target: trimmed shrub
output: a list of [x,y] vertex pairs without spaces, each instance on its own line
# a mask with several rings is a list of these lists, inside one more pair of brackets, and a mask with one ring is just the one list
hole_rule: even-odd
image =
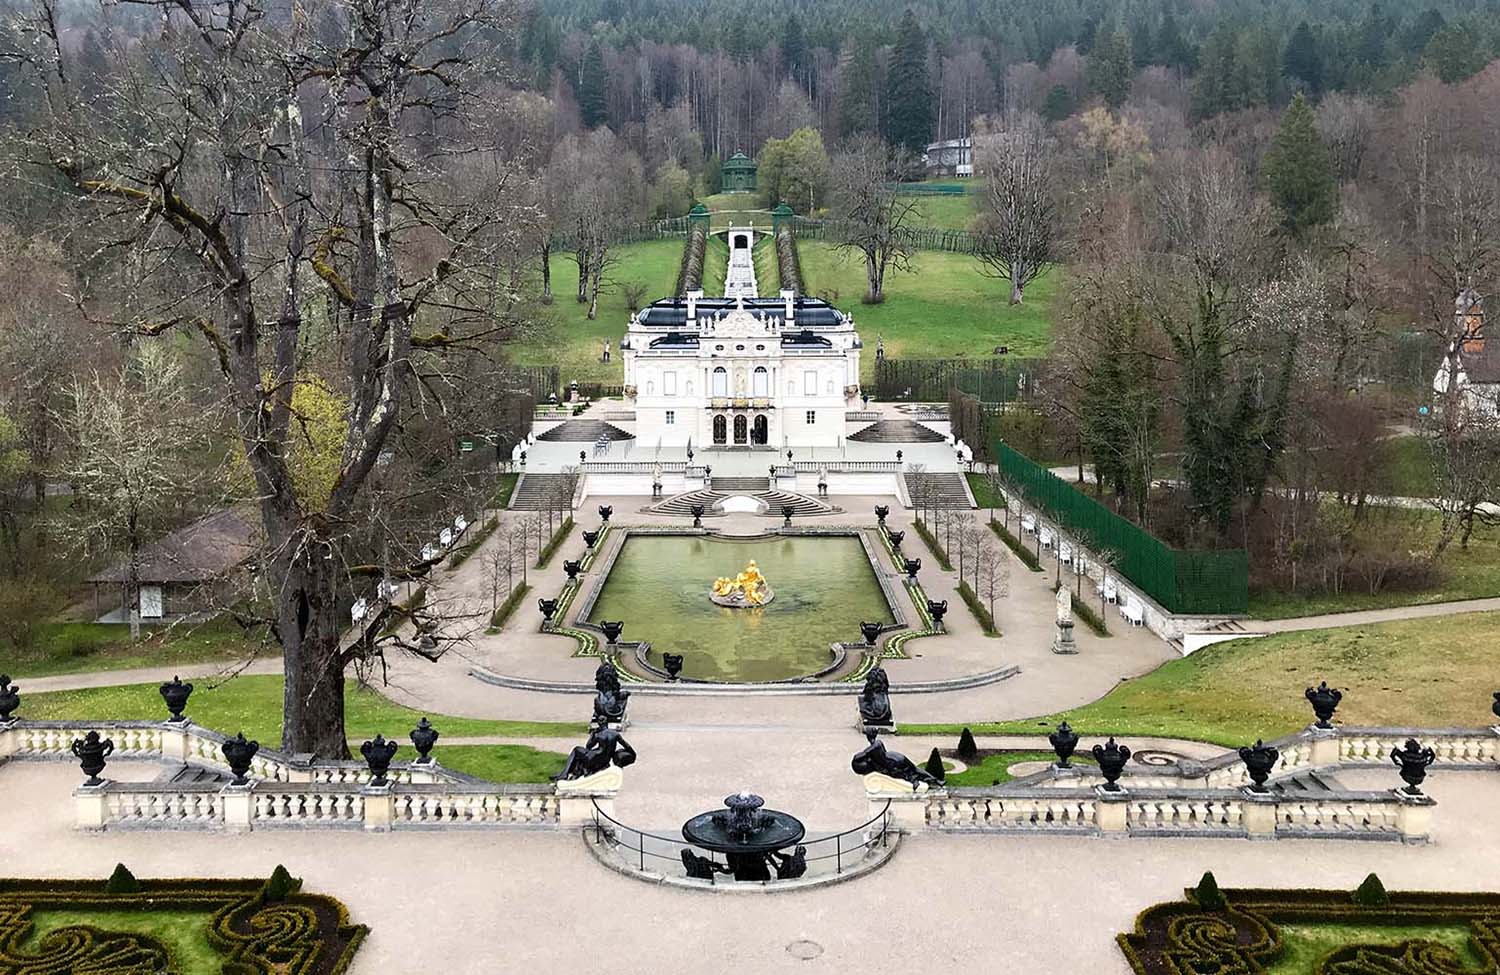
[[260,892],[260,901],[270,903],[284,901],[289,896],[300,890],[302,883],[301,878],[293,878],[282,864],[278,864],[263,886]]
[[925,770],[937,780],[942,781],[946,778],[946,770],[938,748],[934,747],[931,751],[929,756],[925,764]]
[[943,571],[952,571],[953,568],[947,554],[936,537],[932,534],[924,522],[920,519],[915,519],[912,524]]
[[1201,907],[1208,910],[1223,910],[1226,905],[1226,900],[1217,883],[1216,879],[1211,871],[1206,871],[1192,892],[1194,901]]
[[958,757],[966,762],[977,758],[978,754],[977,746],[972,732],[968,727],[964,727],[960,735],[957,750]]
[[[1086,624],[1095,635],[1102,637],[1112,636],[1106,622],[1088,600],[1075,598],[1072,604],[1073,615]],[[1053,587],[1054,595],[1058,590],[1058,586]]]
[[959,593],[975,618],[980,624],[986,636],[998,636],[999,634],[992,616],[987,608],[974,592],[967,582],[961,582],[958,588]]
[[686,295],[688,291],[701,290],[707,242],[707,226],[699,222],[694,222],[685,241],[676,286],[675,294],[680,297]]
[[1024,543],[1009,532],[1001,522],[992,520],[988,523],[992,530],[1012,551],[1027,568],[1034,572],[1042,571],[1037,555],[1027,547]]
[[805,292],[801,265],[795,236],[788,227],[784,226],[775,233],[775,240],[780,288],[784,290],[790,290],[801,296]]
[[571,514],[561,523],[545,547],[540,551],[536,564],[536,568],[544,568],[556,552],[566,540],[574,525],[574,521]]
[[523,582],[512,590],[492,614],[489,624],[491,630],[499,630],[520,604],[522,600],[531,589],[530,585]]
[[140,883],[130,870],[122,863],[117,864],[106,884],[106,892],[112,894],[126,894],[137,893],[142,889]]
[[1380,879],[1376,873],[1371,872],[1353,893],[1353,900],[1355,904],[1372,907],[1389,905],[1390,898]]

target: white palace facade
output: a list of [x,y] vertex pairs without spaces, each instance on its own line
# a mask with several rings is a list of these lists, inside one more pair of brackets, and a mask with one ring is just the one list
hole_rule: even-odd
[[785,290],[776,298],[744,297],[705,298],[701,292],[657,301],[632,316],[620,347],[623,358],[625,397],[633,401],[636,439],[641,448],[754,449],[774,450],[839,446],[844,439],[846,411],[858,406],[861,343],[851,317],[821,299],[801,297]]

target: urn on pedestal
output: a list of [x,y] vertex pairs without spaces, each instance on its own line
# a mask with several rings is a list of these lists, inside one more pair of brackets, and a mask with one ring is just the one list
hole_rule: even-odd
[[878,527],[884,527],[886,519],[889,513],[889,506],[885,505],[879,505],[874,507],[874,512],[877,518]]
[[1267,791],[1265,784],[1269,776],[1279,759],[1279,751],[1275,747],[1266,745],[1259,738],[1253,746],[1241,747],[1238,753],[1246,768],[1252,783],[1250,789],[1255,792],[1262,793]]
[[927,601],[927,611],[933,622],[935,628],[942,631],[944,628],[943,620],[947,610],[948,604],[947,600],[937,601],[929,598]]
[[1121,791],[1118,781],[1131,754],[1131,750],[1127,747],[1117,744],[1114,738],[1110,737],[1105,745],[1093,745],[1092,753],[1106,782],[1103,788],[1107,791]]
[[794,505],[785,504],[781,506],[781,510],[784,520],[784,527],[790,527],[793,515],[795,511]]
[[600,533],[599,531],[595,531],[583,530],[581,534],[587,548],[592,549],[597,541]]
[[922,565],[922,560],[919,558],[906,558],[904,561],[904,569],[907,574],[909,582],[915,584],[917,578],[917,574],[920,570]]
[[1073,731],[1068,723],[1064,721],[1047,737],[1057,757],[1056,767],[1061,768],[1072,768],[1070,760],[1079,742],[1079,736]]
[[1403,747],[1392,751],[1392,760],[1399,768],[1399,773],[1406,785],[1402,791],[1410,795],[1422,795],[1420,785],[1425,779],[1427,769],[1435,760],[1435,751],[1430,747],[1423,747],[1415,738],[1408,738]]
[[563,567],[569,581],[575,581],[581,569],[581,560],[564,560]]
[[619,621],[601,620],[598,625],[601,631],[604,635],[608,644],[612,646],[616,644],[623,630],[624,621]]
[[441,734],[430,723],[428,718],[424,716],[419,721],[417,725],[411,732],[409,737],[419,756],[417,761],[421,763],[431,762],[430,753]]
[[189,698],[193,690],[193,684],[189,682],[182,682],[179,677],[175,676],[172,680],[160,685],[159,692],[169,711],[171,716],[169,720],[175,723],[180,723],[186,720],[183,713]]
[[900,547],[905,535],[905,531],[888,531],[887,536],[894,552],[900,555]]
[[19,688],[11,683],[9,675],[0,674],[0,723],[10,722],[12,713],[19,708],[20,701]]
[[97,787],[101,782],[99,775],[106,767],[106,759],[114,750],[112,739],[102,739],[97,731],[89,731],[83,739],[74,740],[70,750],[80,761],[80,768],[88,778],[84,785]]
[[600,505],[597,509],[603,524],[607,524],[609,521],[612,514],[612,506],[606,505]]
[[866,645],[873,647],[883,628],[883,624],[879,622],[873,622],[861,621],[859,626]]
[[364,757],[371,774],[370,786],[383,786],[387,784],[387,774],[392,760],[399,746],[394,740],[387,741],[378,733],[373,740],[368,740],[361,745],[360,752]]
[[246,785],[248,781],[247,774],[260,747],[258,741],[246,740],[241,731],[235,738],[226,740],[221,746],[221,750],[233,776],[231,784],[237,786]]
[[1328,730],[1333,728],[1331,720],[1342,698],[1342,694],[1339,690],[1328,687],[1326,681],[1321,681],[1317,688],[1306,688],[1305,697],[1312,706],[1317,720],[1314,726],[1320,729]]
[[693,527],[697,528],[702,526],[702,518],[705,513],[706,509],[703,504],[694,504],[689,508],[693,518]]
[[680,675],[684,664],[684,656],[681,654],[663,653],[663,664],[669,680],[676,681]]
[[539,598],[538,603],[539,610],[543,616],[544,626],[550,623],[557,610],[559,600],[555,599]]

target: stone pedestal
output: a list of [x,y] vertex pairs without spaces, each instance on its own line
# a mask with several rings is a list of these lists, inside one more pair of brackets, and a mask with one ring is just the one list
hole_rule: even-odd
[[892,735],[896,734],[897,728],[894,723],[876,724],[867,724],[862,721],[857,721],[854,727],[862,735],[868,735],[869,732],[873,731],[878,735]]
[[7,721],[0,721],[0,762],[4,761],[8,756],[14,753],[17,747],[15,729],[20,719],[14,717]]
[[244,832],[252,829],[253,813],[253,797],[254,783],[250,782],[243,785],[226,785],[219,791],[225,828],[231,831]]
[[559,802],[559,822],[564,828],[593,824],[595,804],[604,815],[614,817],[614,801],[623,784],[623,770],[614,765],[597,773],[577,779],[557,781],[554,785]]
[[946,790],[934,790],[926,783],[912,783],[876,772],[871,772],[862,777],[869,806],[869,817],[873,818],[881,813],[889,800],[889,811],[894,825],[903,832],[926,828],[927,808],[930,800],[946,794]]
[[1401,787],[1392,791],[1400,803],[1397,819],[1403,841],[1407,843],[1427,843],[1430,836],[1432,808],[1436,801],[1430,796],[1423,794],[1411,794]]
[[1058,619],[1056,623],[1056,632],[1052,649],[1055,654],[1076,654],[1078,650],[1073,634],[1074,621],[1070,619]]
[[390,831],[394,815],[394,799],[391,784],[379,786],[367,785],[361,789],[364,811],[364,828],[369,831]]
[[287,782],[308,783],[314,781],[313,753],[295,753],[289,758]]
[[1315,768],[1335,766],[1340,763],[1340,743],[1337,729],[1323,729],[1313,725],[1308,728],[1306,733],[1310,744],[1309,763]]
[[81,785],[74,789],[75,803],[75,824],[78,829],[89,830],[101,830],[105,828],[107,816],[106,795],[108,780],[103,780],[97,785]]
[[1094,791],[1096,796],[1096,822],[1102,835],[1117,838],[1126,836],[1128,829],[1128,811],[1129,793],[1123,789],[1115,791],[1108,790],[1101,786],[1096,786]]
[[1240,790],[1243,798],[1242,805],[1242,822],[1249,838],[1265,840],[1274,838],[1277,824],[1277,801],[1274,794],[1267,792],[1259,792],[1245,787]]
[[188,734],[190,722],[186,720],[180,722],[168,721],[162,725],[161,740],[161,757],[163,761],[186,763],[189,755]]

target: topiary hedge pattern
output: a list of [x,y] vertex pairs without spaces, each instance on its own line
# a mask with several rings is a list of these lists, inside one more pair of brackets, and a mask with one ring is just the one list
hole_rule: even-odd
[[[145,934],[111,929],[111,912],[164,912],[203,916],[207,940],[223,957],[222,975],[339,975],[346,971],[369,928],[350,923],[345,905],[330,896],[300,892],[301,883],[279,866],[270,879],[136,881],[127,869],[119,865],[111,881],[0,880],[0,973],[24,975],[81,972],[91,975],[131,975],[184,971],[164,944]],[[29,945],[34,914],[49,911],[96,911],[98,924],[62,927]]]
[[674,293],[680,297],[685,296],[690,291],[701,290],[707,243],[707,225],[696,221],[690,229],[685,242]]
[[[1324,955],[1313,970],[1320,975],[1452,975],[1469,969],[1446,944],[1416,938],[1395,944],[1360,944],[1357,930],[1384,927],[1468,927],[1470,945],[1490,972],[1500,965],[1500,893],[1397,892],[1387,894],[1373,873],[1361,886],[1359,894],[1346,890],[1219,889],[1209,873],[1184,901],[1156,904],[1138,915],[1134,932],[1117,936],[1119,945],[1136,975],[1186,975],[1190,973],[1252,975],[1272,966],[1286,949],[1278,925],[1349,927],[1351,940]],[[1385,899],[1373,895],[1377,887]]]

